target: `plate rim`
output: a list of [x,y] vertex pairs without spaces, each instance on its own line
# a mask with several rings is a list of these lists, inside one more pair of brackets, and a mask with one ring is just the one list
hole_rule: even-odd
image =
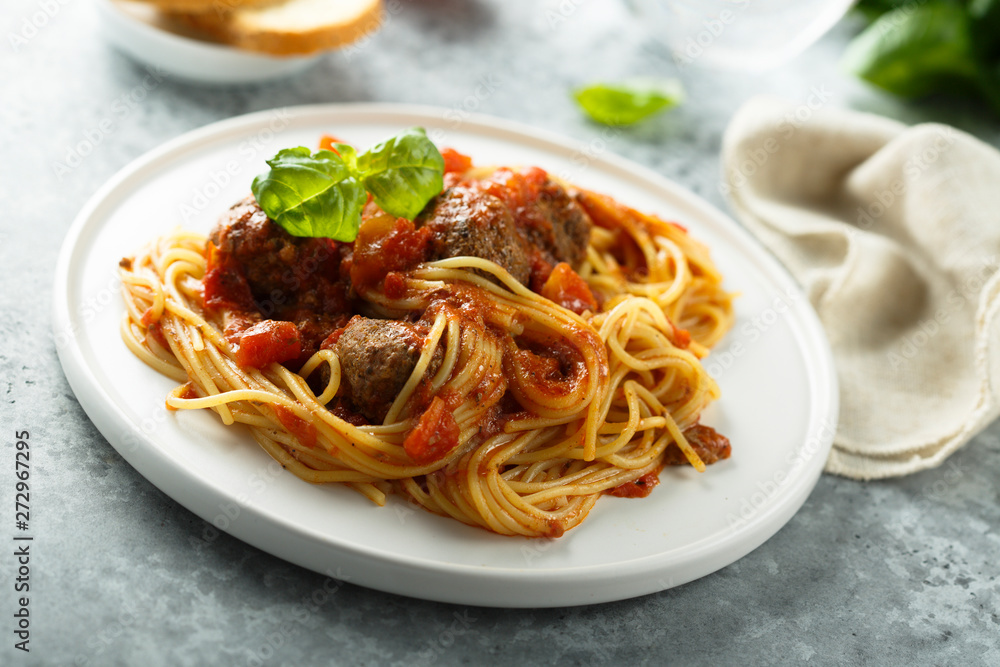
[[[264,505],[243,503],[240,508],[247,516],[273,525],[248,527],[251,522],[233,522],[230,534],[253,546],[288,561],[320,572],[310,558],[260,543],[260,534],[285,531],[300,546],[338,551],[339,561],[370,569],[373,562],[388,575],[399,569],[427,577],[421,584],[383,583],[392,577],[336,577],[379,590],[442,602],[503,607],[551,607],[606,602],[652,593],[704,576],[742,558],[775,534],[802,506],[817,482],[832,443],[834,428],[830,428],[804,470],[783,493],[752,520],[760,526],[752,539],[737,540],[738,530],[707,536],[686,546],[681,556],[672,551],[616,561],[615,568],[628,571],[609,573],[607,564],[552,568],[476,566],[387,553],[366,545],[331,543],[328,535],[288,522]],[[85,203],[68,230],[57,259],[53,297],[53,332],[60,362],[78,401],[100,432],[133,468],[168,496],[210,524],[219,502],[236,501],[169,457],[144,433],[135,434],[144,446],[126,451],[119,430],[132,422],[94,376],[75,337],[63,338],[60,332],[73,331],[73,305],[68,279],[77,262],[84,261],[74,252],[86,235],[100,230],[96,214],[127,194],[130,181],[189,150],[202,148],[204,138],[223,143],[233,133],[256,128],[272,119],[276,110],[288,113],[289,127],[321,118],[350,123],[352,115],[363,121],[403,125],[415,122],[445,126],[447,109],[432,106],[384,103],[356,104],[316,104],[268,109],[218,121],[186,132],[133,159],[108,180]],[[789,306],[795,314],[793,332],[804,357],[810,357],[809,384],[824,401],[812,400],[806,424],[809,428],[825,417],[828,424],[836,425],[839,398],[832,354],[817,316],[792,276],[743,226],[690,190],[644,166],[609,152],[591,158],[592,162],[610,168],[620,176],[637,177],[647,186],[717,223],[738,247],[752,246],[756,251],[744,257],[770,281],[802,296]],[[559,586],[584,575],[598,575],[593,588],[604,587],[627,575],[632,586],[596,594],[593,589],[555,596],[550,592],[525,601],[497,588],[500,598],[483,601],[483,595],[469,595],[456,588],[429,588],[458,573],[508,588],[512,577],[536,587],[542,581]],[[587,149],[582,141],[514,121],[480,114],[469,114],[458,129],[481,136],[510,136],[561,156],[577,154]],[[689,574],[650,586],[637,581],[675,563],[687,563]],[[180,494],[163,470],[150,466],[153,458],[171,467],[175,475],[198,479],[200,486]],[[725,563],[698,568],[690,564],[713,554]],[[723,558],[718,557],[719,547],[735,541],[740,545]]]

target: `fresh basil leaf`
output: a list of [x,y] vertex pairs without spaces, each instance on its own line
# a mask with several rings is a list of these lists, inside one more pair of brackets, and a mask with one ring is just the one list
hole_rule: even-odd
[[661,111],[678,105],[683,102],[684,93],[679,80],[647,81],[626,82],[619,84],[596,84],[577,89],[573,94],[575,99],[585,112],[595,121],[606,125],[619,126],[630,125]]
[[338,143],[333,146],[344,162],[351,173],[355,175],[357,174],[357,154],[356,150],[352,145]]
[[982,66],[976,83],[978,91],[981,95],[992,107],[995,112],[1000,114],[1000,64],[994,64],[991,66]]
[[855,10],[863,14],[870,20],[874,20],[883,14],[893,10],[901,6],[907,5],[913,2],[913,0],[860,0],[854,7]]
[[409,219],[415,218],[429,201],[443,190],[444,160],[436,146],[428,138],[423,128],[414,127],[384,141],[357,157],[356,166],[358,176],[364,186],[372,195],[376,204],[383,210],[392,215]]
[[878,87],[904,97],[917,97],[936,92],[966,92],[977,88],[981,74],[973,50],[968,16],[960,6],[949,4],[929,4],[914,8],[906,7],[893,10],[883,15],[850,43],[844,58],[846,68]]
[[280,150],[276,156],[267,162],[271,170],[255,178],[251,187],[253,194],[264,212],[287,232],[295,236],[331,238],[342,241],[352,241],[356,237],[360,223],[361,212],[366,200],[364,189],[341,158],[331,151],[321,150],[312,155],[305,146]]
[[973,48],[982,63],[994,63],[1000,55],[1000,0],[971,0],[968,4],[968,12],[971,19],[971,24]]

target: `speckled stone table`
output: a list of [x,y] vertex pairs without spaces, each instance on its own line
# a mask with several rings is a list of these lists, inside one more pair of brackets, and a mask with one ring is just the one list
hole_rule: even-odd
[[[225,89],[197,87],[166,79],[137,93],[147,73],[100,40],[89,0],[8,0],[3,3],[0,54],[0,273],[1,487],[5,521],[13,514],[15,433],[30,431],[32,464],[29,654],[15,650],[17,564],[8,523],[1,529],[0,664],[263,665],[518,663],[577,664],[609,663],[750,664],[758,663],[881,664],[1000,664],[1000,424],[995,424],[940,468],[908,478],[867,484],[824,475],[806,505],[777,535],[745,558],[713,575],[658,594],[612,604],[549,610],[466,608],[399,597],[346,584],[323,588],[325,578],[273,557],[224,534],[209,542],[198,539],[207,524],[164,495],[127,465],[87,419],[62,374],[49,330],[53,269],[63,235],[87,197],[129,161],[172,137],[215,120],[275,106],[336,101],[412,102],[511,118],[587,141],[602,137],[602,130],[582,118],[566,93],[571,86],[594,79],[663,74],[682,77],[690,98],[686,106],[632,130],[605,137],[610,149],[673,178],[724,209],[718,186],[720,140],[728,118],[747,97],[764,91],[803,102],[819,92],[826,104],[874,111],[909,122],[933,120],[954,124],[997,146],[1000,123],[970,107],[935,104],[904,106],[867,89],[838,71],[837,59],[858,24],[849,19],[793,63],[767,76],[717,74],[676,67],[663,50],[647,40],[617,3],[589,1],[403,0],[383,30],[349,59],[336,53],[289,81]],[[67,174],[55,166],[89,136],[93,146]],[[487,96],[473,93],[484,77],[493,83]],[[29,39],[15,40],[28,21],[36,27]],[[550,9],[567,19],[552,26]]]

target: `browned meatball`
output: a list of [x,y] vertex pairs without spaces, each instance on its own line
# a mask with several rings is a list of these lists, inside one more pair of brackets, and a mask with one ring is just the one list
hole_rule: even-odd
[[233,257],[240,265],[255,297],[259,300],[279,298],[291,292],[299,292],[302,284],[322,277],[332,282],[337,280],[340,260],[338,245],[330,239],[298,237],[289,234],[270,219],[259,206],[252,195],[231,207],[220,219],[210,238],[221,251]]
[[447,190],[430,202],[415,222],[417,226],[427,226],[433,233],[430,242],[430,260],[461,256],[471,256],[492,261],[505,269],[520,283],[527,284],[529,276],[529,262],[524,242],[518,234],[510,210],[499,198],[462,186],[456,186]]
[[559,183],[549,180],[542,189],[538,201],[538,206],[552,223],[554,235],[554,246],[553,253],[559,261],[564,261],[577,268],[585,259],[592,225],[590,218],[571,195]]
[[[334,346],[341,362],[342,376],[357,411],[373,423],[381,423],[393,402],[412,373],[419,359],[425,338],[425,332],[415,325],[400,321],[371,319],[356,315],[349,323]],[[438,364],[432,364],[431,372]]]
[[321,342],[334,330],[345,325],[352,313],[349,283],[340,277],[341,258],[350,247],[327,238],[293,237],[266,216],[252,196],[233,205],[221,218],[210,238],[222,255],[215,262],[224,264],[231,259],[249,287],[256,309],[263,318],[292,321],[298,326],[301,340],[303,361],[319,348]]
[[538,198],[530,204],[521,209],[519,218],[520,228],[528,241],[546,254],[548,260],[554,263],[566,262],[576,269],[584,261],[589,240],[592,223],[589,217],[576,201],[561,185],[549,178],[540,189]]

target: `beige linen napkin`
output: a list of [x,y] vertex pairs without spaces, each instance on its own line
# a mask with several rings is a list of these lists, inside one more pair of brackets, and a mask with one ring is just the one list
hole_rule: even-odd
[[936,466],[1000,414],[997,382],[1000,377],[1000,272],[1000,152],[949,126],[930,124],[908,127],[882,117],[840,110],[817,110],[759,97],[738,111],[727,130],[723,145],[724,188],[738,217],[786,266],[802,285],[825,328],[834,353],[840,385],[840,422],[826,471],[855,478],[869,479],[903,475]]

